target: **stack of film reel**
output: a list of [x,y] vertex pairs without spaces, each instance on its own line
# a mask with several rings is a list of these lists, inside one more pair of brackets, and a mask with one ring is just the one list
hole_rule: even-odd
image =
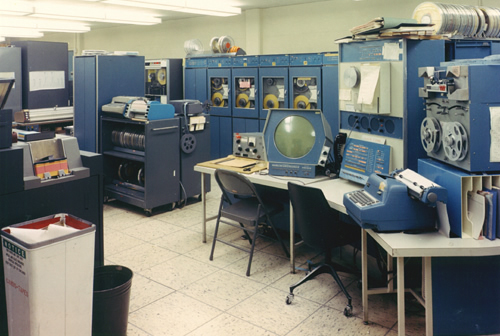
[[119,164],[117,173],[120,181],[114,183],[116,183],[132,189],[137,189],[137,185],[143,188],[145,183],[144,165],[143,163],[129,160],[124,160]]
[[129,129],[123,129],[121,130],[112,130],[112,141],[113,145],[125,148],[136,150],[145,151],[145,137],[144,133],[139,132]]
[[419,23],[434,24],[434,34],[439,35],[460,35],[465,37],[480,38],[500,38],[500,8],[481,6],[436,3],[434,2],[425,2],[418,5],[413,12],[413,18]]

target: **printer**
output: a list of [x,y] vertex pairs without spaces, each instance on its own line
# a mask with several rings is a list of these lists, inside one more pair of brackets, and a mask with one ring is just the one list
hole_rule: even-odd
[[102,106],[102,112],[109,113],[118,114],[126,118],[144,120],[155,120],[173,118],[175,113],[175,110],[173,106],[169,104],[163,104],[157,101],[150,100],[144,97],[122,96],[115,96],[110,103]]
[[343,202],[347,211],[357,224],[366,229],[373,229],[379,232],[418,231],[434,230],[436,226],[437,214],[436,208],[437,202],[447,203],[447,190],[410,169],[402,171],[396,171],[389,175],[375,174],[370,175],[363,189],[344,194]]

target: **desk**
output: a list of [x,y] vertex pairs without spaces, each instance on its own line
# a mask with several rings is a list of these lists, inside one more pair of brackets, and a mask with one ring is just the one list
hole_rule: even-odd
[[[470,257],[493,256],[500,255],[500,239],[492,241],[486,240],[462,239],[458,238],[450,239],[437,232],[417,234],[391,233],[378,233],[371,230],[362,230],[362,292],[363,318],[366,323],[369,317],[368,302],[369,295],[397,292],[398,320],[398,335],[405,336],[405,314],[404,257],[421,257],[423,261],[423,293],[419,296],[415,291],[410,290],[424,306],[426,310],[426,335],[433,335],[432,281],[432,257]],[[287,189],[287,181],[294,181],[322,189],[331,207],[345,214],[347,212],[343,204],[343,194],[358,189],[360,185],[341,179],[332,179],[321,177],[315,179],[293,178],[283,178],[255,173],[246,175],[253,183],[281,189]],[[371,236],[388,254],[389,261],[388,266],[392,272],[392,258],[397,258],[397,288],[395,292],[392,280],[386,288],[378,288],[368,289],[368,274],[367,235]],[[205,193],[203,189],[205,176],[214,173],[215,169],[196,166],[195,170],[202,173],[203,231],[203,242],[206,242],[206,212]],[[291,227],[290,244],[290,260],[292,271],[296,270],[294,263],[293,218],[291,213],[290,219]]]
[[392,268],[392,257],[397,258],[397,296],[398,318],[398,335],[405,335],[405,315],[404,257],[423,257],[423,292],[421,297],[412,290],[408,290],[425,306],[426,316],[426,335],[433,335],[432,281],[432,257],[456,257],[489,256],[500,255],[500,238],[493,241],[488,240],[460,239],[461,238],[450,239],[437,232],[416,234],[394,233],[378,233],[371,230],[362,230],[362,302],[364,314],[363,318],[366,323],[368,319],[368,295],[394,292],[393,282],[389,282],[388,288],[368,289],[367,254],[367,235],[371,236],[388,254],[389,258],[388,265]]

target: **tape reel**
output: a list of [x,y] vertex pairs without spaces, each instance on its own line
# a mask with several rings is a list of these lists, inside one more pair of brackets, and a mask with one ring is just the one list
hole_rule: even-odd
[[234,41],[232,37],[228,36],[221,36],[218,40],[218,48],[221,53],[226,53],[230,51],[231,47],[233,47],[234,43]]
[[221,52],[220,51],[218,45],[218,43],[219,37],[213,37],[210,41],[210,47],[212,51],[212,52],[217,53]]
[[451,161],[460,161],[464,160],[468,152],[469,143],[468,142],[468,138],[466,130],[462,124],[458,122],[450,122],[443,125],[443,147],[446,157]]
[[275,108],[279,107],[279,104],[278,97],[272,94],[267,94],[264,98],[263,104],[263,108],[266,109]]
[[449,4],[429,2],[425,2],[418,5],[413,12],[413,17],[419,23],[433,24],[434,34],[441,35],[441,34],[462,35],[468,37],[499,37],[500,33],[500,8],[480,6]]
[[248,95],[244,93],[241,93],[237,95],[236,100],[236,107],[243,108],[250,108],[250,102],[249,97]]
[[440,124],[438,120],[431,117],[427,117],[422,121],[421,126],[421,130],[420,130],[422,146],[427,153],[436,153],[440,149],[442,140],[442,132]]
[[156,76],[158,81],[161,85],[165,85],[166,84],[166,80],[167,74],[166,76],[166,71],[165,69],[161,69],[157,71]]
[[196,138],[193,134],[189,133],[187,133],[182,136],[180,140],[181,148],[182,151],[187,154],[192,153],[196,148]]
[[215,92],[212,96],[212,102],[213,106],[219,107],[223,107],[224,105],[224,100],[222,94],[218,92]]
[[299,109],[311,109],[309,100],[306,96],[302,95],[299,95],[294,98],[294,108]]

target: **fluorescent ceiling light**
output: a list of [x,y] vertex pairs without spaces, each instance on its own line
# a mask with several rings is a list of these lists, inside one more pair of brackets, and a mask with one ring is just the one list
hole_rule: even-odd
[[20,28],[0,27],[0,36],[7,37],[31,38],[38,38],[43,37],[43,33],[35,29],[25,28]]
[[27,28],[36,29],[40,31],[66,32],[77,33],[81,33],[90,31],[90,27],[82,22],[62,20],[52,20],[40,19],[28,17],[18,17],[0,16],[0,27],[23,28]]
[[241,9],[239,8],[221,4],[217,1],[200,1],[186,0],[182,1],[164,0],[105,0],[103,3],[127,6],[142,8],[146,8],[182,12],[205,15],[220,16],[229,16],[241,14]]
[[36,17],[59,19],[67,19],[83,21],[108,22],[113,23],[135,24],[144,25],[152,25],[161,23],[161,19],[149,14],[147,14],[131,10],[126,11],[124,10],[103,7],[95,5],[69,5],[62,3],[39,2],[35,4],[34,13],[29,16]]
[[142,8],[155,9],[170,11],[176,11],[182,8],[183,7],[167,5],[158,3],[148,2],[149,3],[130,0],[106,0],[102,2],[104,3],[123,6],[136,7]]

